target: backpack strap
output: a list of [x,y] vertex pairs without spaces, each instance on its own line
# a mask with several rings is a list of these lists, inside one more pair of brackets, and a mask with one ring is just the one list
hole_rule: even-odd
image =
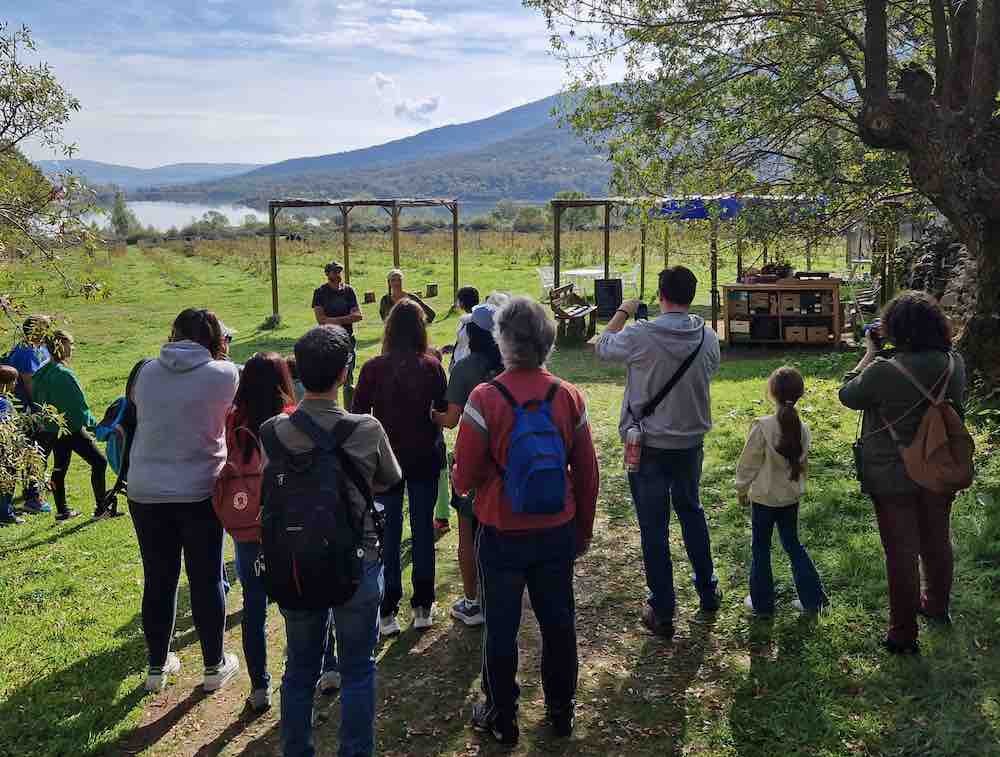
[[351,436],[358,426],[358,422],[343,419],[339,420],[331,431],[327,432],[308,414],[300,409],[290,415],[289,419],[295,427],[310,437],[316,447],[329,452],[336,450]]
[[280,457],[286,457],[290,454],[287,449],[277,436],[273,423],[267,422],[260,427],[260,439],[264,449],[269,459],[277,459]]
[[488,384],[498,390],[511,406],[515,410],[519,409],[519,405],[507,387],[497,380],[493,380]]
[[551,404],[555,397],[561,384],[560,379],[555,379],[550,386],[543,400],[539,400],[535,399],[527,401],[521,405],[519,405],[507,387],[496,379],[488,383],[497,389],[501,394],[515,410],[521,409],[525,409],[533,405],[546,405]]
[[[949,353],[949,361],[948,366],[942,375],[933,385],[930,391],[915,377],[911,371],[895,358],[889,361],[903,376],[907,378],[932,405],[939,405],[944,399],[952,376],[954,372],[954,358],[953,354]],[[936,396],[931,393],[940,385],[941,389]]]

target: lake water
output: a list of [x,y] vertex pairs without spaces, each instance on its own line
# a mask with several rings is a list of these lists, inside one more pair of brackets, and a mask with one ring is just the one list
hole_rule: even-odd
[[[168,201],[131,201],[126,203],[136,216],[143,227],[152,226],[158,230],[165,231],[173,227],[180,229],[193,221],[201,219],[206,212],[215,211],[225,215],[232,226],[241,226],[246,216],[251,215],[261,222],[267,222],[269,213],[244,206],[227,204],[184,203]],[[460,216],[463,221],[467,221],[475,217],[487,215],[494,207],[494,203],[472,202],[460,203]],[[419,209],[404,210],[403,222],[429,216],[450,218],[450,214],[440,209]],[[87,220],[96,220],[100,226],[107,226],[110,222],[110,207],[107,215],[99,216]],[[296,213],[311,213],[310,209],[295,209]]]
[[[267,211],[259,211],[248,207],[235,205],[213,205],[193,203],[182,203],[166,201],[135,201],[125,203],[135,214],[143,227],[151,226],[163,232],[172,227],[181,228],[196,220],[200,220],[204,214],[210,211],[216,211],[226,216],[232,225],[237,226],[241,225],[247,215],[253,215],[260,221],[267,222],[268,216]],[[110,214],[96,219],[101,226],[110,223]]]

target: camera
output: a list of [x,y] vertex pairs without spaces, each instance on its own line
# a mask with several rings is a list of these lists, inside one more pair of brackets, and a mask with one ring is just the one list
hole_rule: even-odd
[[884,346],[883,336],[881,332],[881,324],[880,320],[876,320],[865,326],[864,331],[865,338],[870,336],[874,346],[880,349]]
[[645,303],[639,303],[636,310],[634,317],[636,321],[643,320],[648,320],[648,305]]

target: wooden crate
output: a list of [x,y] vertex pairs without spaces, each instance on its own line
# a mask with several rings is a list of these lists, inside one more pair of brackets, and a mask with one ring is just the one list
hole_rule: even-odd
[[806,341],[810,343],[825,343],[829,341],[831,332],[829,328],[825,326],[812,326],[806,328]]
[[807,327],[799,326],[789,326],[785,328],[785,341],[791,343],[807,343]]
[[748,320],[729,320],[729,327],[730,333],[737,334],[751,334],[751,322]]

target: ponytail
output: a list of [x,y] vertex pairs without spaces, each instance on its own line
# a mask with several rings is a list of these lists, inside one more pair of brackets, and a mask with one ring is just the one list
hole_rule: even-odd
[[796,368],[785,366],[774,371],[768,382],[770,393],[778,405],[776,416],[780,431],[780,438],[776,449],[790,464],[790,481],[799,481],[805,469],[803,462],[802,425],[795,403],[804,395],[804,379]]

